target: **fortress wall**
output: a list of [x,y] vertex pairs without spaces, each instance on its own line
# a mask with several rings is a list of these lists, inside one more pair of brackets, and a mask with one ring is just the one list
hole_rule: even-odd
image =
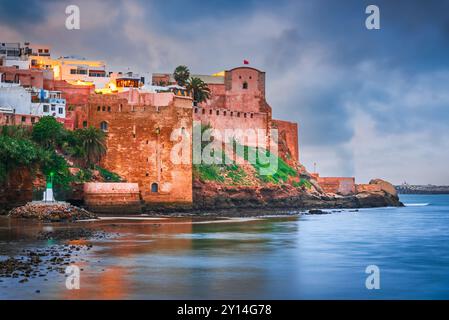
[[[170,105],[162,107],[136,105],[129,105],[125,99],[121,99],[114,95],[94,95],[90,97],[88,109],[89,124],[100,128],[102,121],[108,125],[107,154],[102,162],[103,166],[125,178],[129,182],[138,183],[142,199],[149,204],[158,203],[192,203],[192,175],[191,154],[188,164],[174,164],[171,159],[171,153],[174,146],[179,141],[171,141],[170,137],[174,129],[183,129],[192,136],[192,118],[191,99],[175,97]],[[191,150],[191,138],[188,142],[188,150]],[[153,183],[157,190],[152,189]]]
[[[286,149],[290,156],[294,161],[299,162],[299,152],[298,129],[298,124],[291,122],[279,120],[274,120],[273,118],[272,123],[273,128],[278,128],[279,143],[285,143]],[[290,158],[286,155],[280,155],[283,157]],[[281,146],[278,150],[282,150]]]
[[211,92],[210,93],[210,99],[198,105],[201,107],[208,108],[213,108],[224,109],[226,108],[225,101],[225,85],[223,84],[208,84],[208,86]]
[[355,184],[355,177],[321,177],[317,176],[317,181],[318,183],[326,193],[331,193],[344,195],[348,195],[356,193]]
[[139,92],[139,90],[135,89],[130,89],[130,90],[116,94],[121,98],[125,98],[130,105],[137,105],[160,106],[167,106],[172,102],[174,97],[173,93],[152,93],[148,92],[144,93]]
[[259,112],[261,107],[265,102],[265,73],[253,68],[247,67],[240,67],[225,72],[225,105],[227,109],[236,111],[255,112]]
[[121,213],[136,214],[141,213],[141,207],[139,187],[137,183],[84,183],[84,200],[86,205],[90,211],[98,213]]
[[234,111],[223,109],[195,107],[193,115],[194,121],[198,121],[205,125],[210,124],[215,129],[219,130],[223,135],[226,129],[236,130],[237,129],[245,131],[245,130],[252,129],[256,131],[258,129],[266,130],[268,135],[267,128],[269,128],[269,114],[257,112],[257,113]]

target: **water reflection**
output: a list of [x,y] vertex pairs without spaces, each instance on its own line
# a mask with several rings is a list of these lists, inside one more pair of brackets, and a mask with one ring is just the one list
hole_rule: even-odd
[[[4,279],[0,284],[0,299],[45,299],[49,298],[70,299],[327,299],[448,298],[449,279],[446,274],[449,269],[449,196],[414,199],[420,203],[431,203],[426,207],[415,207],[368,209],[357,212],[344,211],[330,215],[254,219],[246,220],[163,219],[157,220],[111,220],[70,224],[49,224],[23,222],[0,218],[0,258],[19,254],[23,248],[46,247],[66,241],[36,241],[38,233],[50,227],[55,231],[82,227],[91,230],[103,230],[113,237],[73,241],[69,244],[93,244],[92,250],[79,253],[77,263],[81,268],[81,291],[66,290],[64,275],[54,274],[46,281],[35,279],[20,285],[16,279]],[[366,290],[365,284],[365,267],[371,264],[379,265],[381,272],[381,291]],[[36,288],[41,291],[38,296],[35,292]]]
[[[260,261],[267,252],[274,250],[283,234],[288,234],[295,231],[295,225],[281,225],[279,221],[291,221],[297,218],[268,219],[211,221],[196,219],[163,219],[154,221],[118,220],[70,224],[50,224],[4,219],[0,220],[1,255],[7,256],[20,254],[20,249],[32,247],[45,247],[55,242],[35,240],[41,231],[83,228],[104,231],[114,237],[102,239],[62,241],[57,242],[73,245],[82,245],[93,244],[93,250],[83,255],[76,263],[82,270],[81,290],[67,290],[64,285],[64,275],[56,276],[47,283],[40,283],[36,286],[40,288],[43,297],[67,299],[182,298],[198,297],[205,298],[213,297],[212,292],[235,291],[235,297],[246,296],[255,290],[264,290],[263,285],[267,270],[264,265],[273,261]],[[22,285],[9,281],[8,283],[19,297],[24,286],[34,286],[31,280],[29,284]],[[273,232],[277,234],[278,239],[273,238]]]

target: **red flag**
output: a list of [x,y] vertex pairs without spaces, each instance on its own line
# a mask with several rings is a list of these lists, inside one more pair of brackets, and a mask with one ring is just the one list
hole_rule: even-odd
[[244,62],[244,65],[249,65],[249,61],[247,60],[242,61]]

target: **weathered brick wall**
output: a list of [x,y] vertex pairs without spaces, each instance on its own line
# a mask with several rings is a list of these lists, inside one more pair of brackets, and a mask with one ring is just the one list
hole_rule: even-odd
[[[210,124],[214,129],[218,129],[223,134],[226,129],[245,131],[249,129],[258,130],[265,130],[266,134],[266,141],[268,141],[269,133],[271,126],[271,109],[265,99],[265,73],[253,68],[247,67],[240,67],[225,72],[225,84],[208,84],[211,91],[211,98],[206,102],[194,108],[194,120],[199,121],[204,125]],[[244,143],[250,145],[252,145],[256,143]]]
[[220,130],[220,133],[224,135],[226,129],[230,129],[234,130],[238,129],[243,131],[250,129],[257,131],[258,129],[265,130],[268,134],[270,119],[268,113],[260,113],[240,112],[223,109],[213,108],[208,108],[194,107],[194,120],[200,122],[204,125],[210,124],[215,129]]
[[10,82],[8,81],[14,82],[18,80],[22,86],[27,87],[33,87],[41,89],[44,87],[44,73],[42,70],[26,69],[18,69],[14,67],[0,67],[0,73],[4,73],[4,80]]
[[[192,99],[184,97],[173,97],[172,101],[168,106],[158,107],[147,105],[129,105],[126,99],[122,99],[115,95],[91,95],[87,112],[89,124],[99,128],[102,122],[106,122],[108,127],[107,154],[103,160],[103,166],[125,178],[129,182],[138,183],[142,199],[148,204],[163,203],[161,204],[178,203],[192,204],[192,174],[191,155],[189,155],[188,164],[173,164],[171,157],[171,153],[174,146],[179,141],[171,141],[170,137],[174,129],[182,130],[187,134],[192,134]],[[157,184],[157,192],[152,192],[152,184]],[[188,149],[191,150],[191,138],[188,141]]]
[[326,193],[330,193],[346,195],[354,194],[356,192],[355,185],[355,177],[320,177],[316,175],[317,182]]
[[162,106],[166,106],[172,103],[174,95],[168,92],[166,93],[155,93],[147,92],[143,93],[136,89],[130,89],[130,90],[118,93],[118,97],[127,99],[129,105],[143,105],[158,106],[156,107]]
[[201,107],[209,108],[224,109],[226,108],[225,102],[225,85],[223,84],[208,84],[208,86],[210,90],[210,97],[207,101],[200,104]]
[[280,145],[279,149],[281,157],[287,161],[291,159],[296,162],[299,162],[299,152],[298,129],[298,124],[291,122],[279,120],[274,120],[273,118],[272,123],[272,127],[278,129],[279,144],[285,144],[285,147]]
[[137,183],[86,183],[84,186],[84,202],[90,211],[100,213],[132,213],[136,214],[141,213],[141,205],[139,187]]
[[250,112],[260,112],[261,105],[265,103],[265,73],[253,68],[247,67],[239,67],[225,72],[225,107],[230,110]]
[[94,85],[89,86],[79,85],[73,85],[69,83],[64,80],[44,80],[44,88],[47,90],[61,91],[64,99],[66,98],[67,106],[85,106],[88,102],[89,96],[93,93],[95,88]]

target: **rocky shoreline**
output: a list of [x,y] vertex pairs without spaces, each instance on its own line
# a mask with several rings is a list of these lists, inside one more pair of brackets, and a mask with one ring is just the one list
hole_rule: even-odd
[[393,186],[382,180],[372,180],[382,187],[377,191],[366,191],[346,196],[316,192],[310,192],[306,190],[286,185],[258,187],[250,186],[224,186],[219,184],[194,182],[194,201],[192,206],[182,207],[175,204],[173,206],[167,205],[160,207],[148,207],[143,211],[147,214],[154,215],[195,216],[218,216],[243,217],[261,215],[272,215],[298,213],[316,209],[353,209],[383,207],[399,207],[403,206]]
[[[147,205],[142,211],[134,214],[142,213],[153,216],[200,216],[243,217],[262,215],[280,215],[304,212],[308,210],[323,209],[352,209],[382,207],[396,207],[403,206],[394,187],[386,181],[377,179],[370,182],[376,186],[375,191],[365,190],[352,195],[327,194],[315,188],[311,190],[304,188],[298,188],[288,184],[280,185],[250,186],[232,186],[194,181],[193,204],[161,204]],[[82,220],[96,219],[97,215],[86,210],[63,202],[50,203],[38,202],[30,202],[24,206],[18,207],[8,212],[11,218],[34,219],[46,222],[68,222]],[[124,215],[121,211],[105,213],[105,215]]]
[[[28,249],[23,249],[19,255],[10,256],[0,262],[0,283],[5,281],[5,279],[17,279],[18,283],[22,284],[37,278],[43,278],[44,281],[48,281],[52,274],[65,274],[67,266],[88,261],[86,254],[93,248],[93,244],[74,244],[70,241],[83,240],[100,240],[118,236],[118,234],[112,234],[99,230],[95,230],[84,228],[69,228],[67,229],[58,229],[54,231],[41,232],[34,238],[38,241],[56,241],[59,243],[44,248]],[[35,291],[40,294],[40,289]]]
[[47,222],[68,222],[80,220],[96,219],[98,216],[84,209],[76,207],[64,202],[47,203],[43,202],[31,202],[23,206],[15,208],[9,212],[9,216],[13,218],[30,219],[34,219]]

